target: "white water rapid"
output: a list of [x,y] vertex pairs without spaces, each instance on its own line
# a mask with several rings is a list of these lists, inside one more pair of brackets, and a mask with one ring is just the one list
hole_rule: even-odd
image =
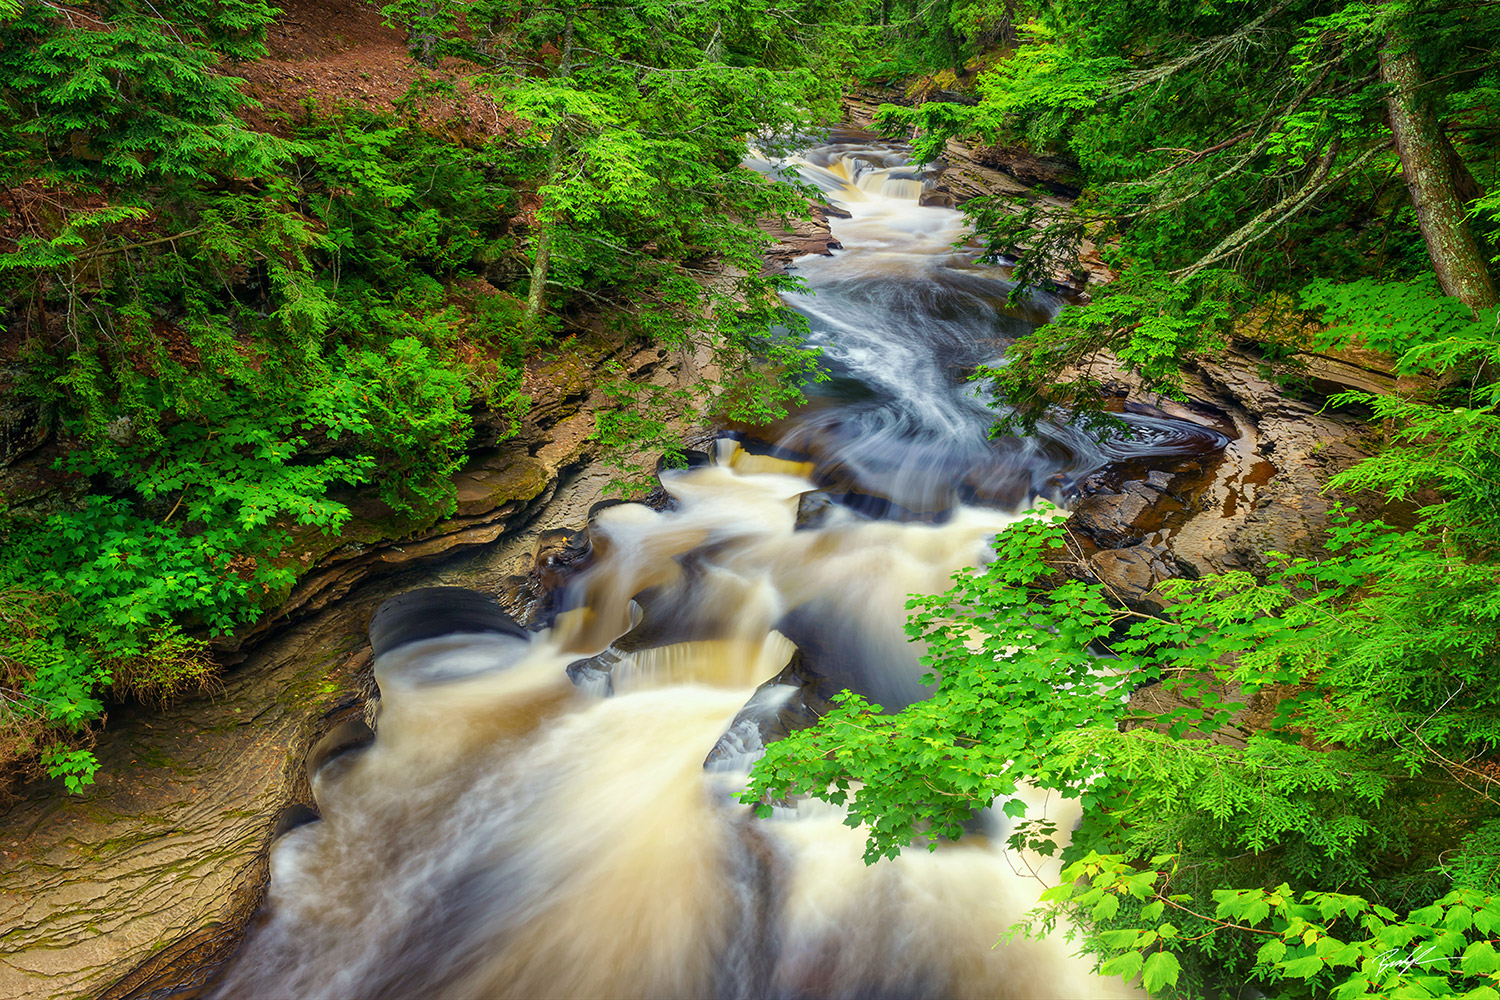
[[[274,845],[269,893],[260,918],[216,992],[221,998],[342,997],[1105,998],[1140,994],[1092,973],[1059,933],[1044,941],[996,942],[1058,876],[1056,862],[1007,850],[999,828],[866,867],[862,838],[834,808],[807,802],[760,821],[733,797],[766,740],[807,711],[815,682],[857,688],[890,707],[921,697],[916,654],[901,632],[907,595],[942,590],[953,572],[986,559],[989,538],[1032,498],[1131,450],[1207,448],[1201,433],[1168,421],[1141,422],[1142,436],[1101,444],[1061,426],[1033,439],[989,441],[993,413],[963,379],[967,367],[1000,359],[1006,343],[1057,307],[1041,294],[1019,310],[1005,301],[1010,285],[951,246],[964,235],[959,214],[916,204],[924,181],[893,146],[858,138],[808,152],[800,167],[852,216],[834,224],[843,252],[797,262],[815,295],[797,297],[836,380],[759,449],[721,438],[709,463],[661,476],[671,502],[659,510],[631,503],[600,510],[589,528],[592,556],[563,592],[556,621],[538,632],[420,630],[414,642],[376,644],[375,674],[382,695],[375,741],[323,764],[312,784],[321,819],[290,831]],[[1032,812],[1070,830],[1073,804],[1037,799]],[[442,592],[426,592],[427,611],[442,618]]]
[[886,497],[906,511],[931,516],[965,502],[1017,507],[1037,496],[1065,497],[1080,478],[1110,462],[1198,455],[1218,451],[1226,439],[1198,425],[1146,415],[1120,414],[1127,429],[1104,438],[1065,424],[1043,424],[1032,437],[990,438],[998,414],[988,393],[966,378],[979,365],[1002,366],[1006,344],[1055,315],[1062,303],[1044,291],[1034,290],[1012,303],[1004,269],[981,264],[959,211],[917,204],[926,173],[910,165],[899,145],[848,136],[785,161],[752,160],[752,165],[775,177],[793,170],[851,217],[832,220],[831,230],[844,249],[830,257],[805,257],[795,267],[813,294],[794,297],[792,304],[809,319],[812,343],[820,347],[833,381],[811,388],[815,402],[780,430],[778,443],[817,458],[821,480],[855,491]]

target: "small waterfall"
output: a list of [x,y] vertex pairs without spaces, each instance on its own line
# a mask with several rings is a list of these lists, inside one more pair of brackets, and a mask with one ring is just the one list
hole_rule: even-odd
[[[1008,851],[983,835],[867,868],[861,859],[863,835],[843,825],[841,812],[811,801],[759,821],[733,798],[760,749],[758,730],[735,723],[748,712],[775,715],[796,690],[783,684],[755,690],[793,656],[796,613],[811,608],[832,652],[852,652],[841,668],[850,686],[915,698],[920,666],[900,630],[907,593],[940,589],[953,571],[987,558],[987,539],[1015,515],[972,508],[942,525],[869,520],[835,510],[818,528],[796,527],[798,499],[815,488],[808,480],[777,471],[741,471],[729,463],[663,475],[674,509],[621,505],[601,512],[593,528],[607,554],[570,586],[569,599],[580,603],[653,588],[643,614],[622,618],[620,644],[666,615],[665,636],[692,636],[626,653],[613,662],[613,692],[568,684],[567,669],[583,653],[605,653],[577,614],[532,637],[462,633],[413,642],[381,654],[374,665],[383,700],[374,744],[326,764],[313,781],[323,820],[295,829],[275,845],[266,915],[218,991],[220,997],[913,997],[1115,997],[1135,994],[1094,976],[1061,939],[992,946],[1031,905],[1056,863]],[[639,554],[645,552],[684,569],[667,583]],[[1047,812],[1065,829],[1075,818],[1054,801]],[[725,749],[707,769],[704,756],[721,743]]]
[[[755,448],[721,437],[706,465],[660,476],[670,502],[663,510],[628,503],[599,510],[588,527],[593,558],[559,595],[556,621],[533,635],[461,631],[381,649],[374,666],[382,697],[375,742],[323,764],[312,783],[322,819],[291,831],[275,845],[265,912],[217,990],[219,998],[349,997],[1090,998],[1140,996],[1138,991],[1095,976],[1060,933],[1044,941],[996,942],[1058,876],[1057,861],[1007,849],[1001,818],[982,833],[866,867],[862,832],[845,827],[841,811],[811,800],[758,819],[733,797],[769,738],[812,721],[829,694],[848,687],[892,709],[922,698],[920,652],[904,635],[907,595],[945,590],[953,573],[991,558],[989,540],[1038,495],[1122,457],[1205,454],[1223,443],[1211,432],[1169,419],[1127,417],[1135,432],[1102,441],[1062,424],[1028,438],[990,438],[995,412],[966,378],[975,365],[1002,363],[1006,345],[1060,307],[1042,292],[1016,301],[1002,272],[977,262],[958,212],[917,205],[925,177],[898,145],[847,135],[766,171],[796,170],[851,214],[833,224],[844,251],[796,263],[813,294],[795,298],[834,378]],[[1037,795],[1027,815],[1071,829],[1077,805]]]

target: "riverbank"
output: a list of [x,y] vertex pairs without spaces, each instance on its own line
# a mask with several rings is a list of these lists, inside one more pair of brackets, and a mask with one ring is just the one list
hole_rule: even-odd
[[[5,863],[0,876],[9,927],[0,988],[17,997],[54,995],[144,996],[159,988],[202,985],[233,951],[266,886],[268,845],[282,826],[307,815],[307,763],[320,757],[319,740],[363,715],[371,692],[363,634],[368,615],[383,598],[410,587],[435,584],[468,586],[500,596],[523,618],[525,603],[541,590],[558,542],[583,524],[609,476],[589,467],[592,415],[603,402],[586,370],[569,369],[536,380],[554,395],[540,395],[522,435],[478,456],[454,478],[461,503],[456,517],[423,536],[400,542],[347,544],[330,551],[293,594],[293,608],[271,625],[213,696],[184,700],[161,714],[121,711],[100,739],[101,781],[81,797],[36,794],[5,814]],[[1327,507],[1318,496],[1319,483],[1358,454],[1350,423],[1319,415],[1315,405],[1284,399],[1250,352],[1235,361],[1206,362],[1192,391],[1197,404],[1176,409],[1122,387],[1121,408],[1154,408],[1223,432],[1234,439],[1220,462],[1141,474],[1120,468],[1088,485],[1080,510],[1088,566],[1129,600],[1147,600],[1151,586],[1166,576],[1244,564],[1267,539],[1294,546],[1312,541]],[[692,368],[651,349],[619,355],[635,375],[675,382],[693,378]],[[789,257],[820,237],[798,233]]]
[[[365,628],[379,602],[401,590],[438,581],[495,592],[521,614],[543,584],[526,580],[546,571],[547,540],[584,525],[589,509],[602,499],[615,471],[592,464],[599,450],[591,439],[596,411],[608,401],[592,373],[611,350],[596,346],[600,357],[585,367],[570,358],[538,369],[538,398],[520,434],[476,456],[454,478],[461,502],[455,517],[411,538],[343,542],[320,559],[282,609],[236,641],[236,660],[213,690],[157,709],[117,708],[94,745],[102,766],[97,781],[80,794],[64,795],[51,783],[34,783],[0,818],[0,994],[18,999],[69,996],[121,998],[204,984],[234,948],[265,892],[269,844],[297,807],[311,804],[306,771],[320,740],[349,719],[360,717],[372,691]],[[693,363],[652,348],[614,348],[627,375],[668,384],[694,377]]]

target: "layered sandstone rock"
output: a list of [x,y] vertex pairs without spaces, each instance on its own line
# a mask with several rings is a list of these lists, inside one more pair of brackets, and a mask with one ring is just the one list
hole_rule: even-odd
[[[233,951],[267,884],[269,847],[280,826],[308,814],[307,762],[324,735],[361,716],[373,692],[366,635],[370,613],[384,598],[413,585],[413,569],[421,568],[421,583],[472,586],[519,605],[545,590],[555,539],[539,525],[581,527],[611,477],[608,471],[585,467],[594,454],[590,436],[602,395],[582,380],[554,376],[530,386],[538,402],[519,435],[479,454],[455,478],[460,506],[452,518],[406,538],[389,538],[378,503],[357,499],[355,520],[330,549],[315,553],[315,563],[280,608],[221,650],[234,665],[213,692],[159,710],[115,709],[94,748],[101,764],[96,785],[67,796],[52,782],[31,786],[0,818],[0,995],[8,998],[193,996]],[[644,378],[678,378],[659,351],[630,349],[617,355],[626,370]]]
[[[1374,452],[1374,431],[1361,410],[1328,408],[1325,394],[1308,391],[1302,399],[1278,382],[1267,362],[1250,347],[1240,344],[1212,358],[1197,358],[1187,371],[1188,404],[1140,394],[1139,382],[1115,369],[1109,377],[1137,400],[1162,407],[1170,415],[1211,426],[1232,438],[1220,457],[1211,461],[1191,460],[1157,471],[1119,469],[1085,483],[1085,495],[1076,500],[1072,529],[1088,567],[1124,600],[1154,605],[1148,593],[1160,580],[1240,570],[1264,573],[1273,552],[1309,555],[1321,548],[1332,507],[1347,502],[1371,515],[1402,516],[1370,496],[1346,496],[1326,489],[1331,478]],[[1393,380],[1388,361],[1369,351],[1361,357],[1369,366],[1384,364],[1387,369],[1323,367],[1320,387],[1328,394]],[[1111,368],[1112,359],[1096,359],[1092,372]]]

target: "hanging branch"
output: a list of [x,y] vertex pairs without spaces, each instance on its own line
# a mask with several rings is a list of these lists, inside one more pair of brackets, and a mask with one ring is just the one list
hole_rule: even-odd
[[1198,162],[1209,155],[1230,147],[1250,137],[1254,133],[1254,128],[1248,128],[1237,134],[1203,149],[1196,151],[1183,147],[1157,147],[1144,150],[1148,153],[1161,152],[1171,152],[1189,154],[1184,158],[1164,169],[1169,172],[1185,165]]
[[[1175,208],[1197,197],[1246,167],[1269,146],[1273,131],[1267,131],[1254,146],[1218,174],[1200,183],[1185,193],[1165,202],[1150,205],[1137,212],[1120,217],[1126,219],[1144,217]],[[1288,119],[1318,90],[1338,60],[1332,59],[1323,64],[1322,71],[1316,80],[1297,94],[1279,115],[1268,113],[1250,129],[1228,141],[1230,146],[1246,138],[1270,124]],[[1157,176],[1164,177],[1183,163],[1192,162],[1228,146],[1220,143],[1162,171]]]
[[1260,32],[1266,22],[1282,12],[1288,5],[1286,0],[1281,0],[1252,21],[1230,34],[1207,40],[1180,57],[1151,68],[1127,74],[1108,92],[1110,97],[1119,97],[1166,79],[1178,72],[1206,60],[1227,54],[1231,50],[1249,41],[1252,36]]
[[1336,138],[1329,146],[1312,175],[1299,189],[1266,209],[1222,241],[1208,254],[1190,266],[1170,272],[1171,276],[1179,282],[1187,280],[1209,266],[1263,238],[1304,209],[1328,188],[1340,182],[1388,146],[1388,142],[1368,148],[1335,177],[1330,180],[1328,176],[1341,143]]

